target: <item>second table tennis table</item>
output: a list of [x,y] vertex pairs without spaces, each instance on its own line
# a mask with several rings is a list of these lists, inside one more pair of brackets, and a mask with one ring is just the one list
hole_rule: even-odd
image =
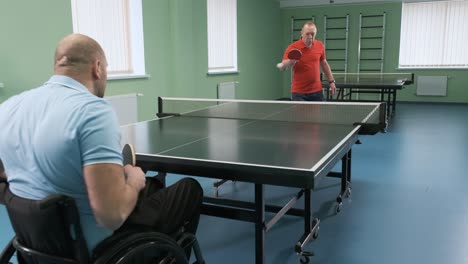
[[[312,217],[311,194],[321,178],[328,175],[341,178],[341,188],[336,200],[336,211],[341,211],[341,200],[350,195],[351,179],[351,150],[358,138],[358,133],[375,134],[385,126],[385,104],[377,103],[265,101],[170,98],[159,98],[159,115],[163,118],[122,126],[122,143],[133,143],[136,151],[137,165],[146,171],[156,171],[162,173],[172,173],[254,183],[253,202],[205,197],[202,209],[203,214],[252,222],[255,226],[255,264],[265,263],[264,247],[265,233],[286,214],[302,217],[304,221],[304,231],[295,246],[295,250],[304,261],[308,261],[308,255],[304,248],[307,243],[317,237],[320,219]],[[297,194],[284,206],[266,204],[264,194],[264,185],[274,185],[298,188]],[[302,209],[294,207],[295,202],[304,197],[304,205]],[[341,171],[332,173],[332,168],[341,160]],[[276,213],[268,221],[265,217],[266,212]]]
[[[323,80],[322,83],[325,89],[327,100],[346,101],[372,101],[385,102],[387,105],[387,116],[390,118],[396,113],[396,103],[397,91],[403,89],[405,85],[413,84],[414,80],[414,73],[335,73],[333,74],[337,90],[338,90],[336,96],[332,96],[328,89],[329,85],[328,80]],[[379,100],[373,100],[360,96],[365,94],[379,94]]]

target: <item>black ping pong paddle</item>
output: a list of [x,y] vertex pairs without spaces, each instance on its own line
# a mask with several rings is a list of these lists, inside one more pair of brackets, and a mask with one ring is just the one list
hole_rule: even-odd
[[130,165],[135,166],[136,164],[136,157],[134,148],[132,144],[125,144],[122,150],[123,166]]

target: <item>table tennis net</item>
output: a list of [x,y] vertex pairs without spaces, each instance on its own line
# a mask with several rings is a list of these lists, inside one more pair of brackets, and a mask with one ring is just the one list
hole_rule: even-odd
[[350,82],[354,83],[365,82],[363,83],[369,82],[378,84],[383,83],[404,82],[413,83],[414,74],[410,73],[334,73],[334,77],[335,81],[340,82],[346,82],[344,83]]
[[214,118],[240,119],[249,120],[262,120],[288,122],[301,122],[348,125],[358,123],[377,124],[381,124],[385,122],[385,108],[383,103],[319,102],[272,101],[240,100],[195,99],[175,98],[166,98],[160,98],[159,105],[159,111],[163,116],[172,115],[191,117]]

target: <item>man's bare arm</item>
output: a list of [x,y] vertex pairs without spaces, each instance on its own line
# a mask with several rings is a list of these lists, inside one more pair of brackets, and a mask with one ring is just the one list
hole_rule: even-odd
[[328,63],[327,60],[323,60],[320,62],[321,66],[321,67],[325,75],[330,83],[330,91],[332,95],[335,94],[336,90],[336,86],[334,82],[334,78],[332,73],[331,68]]
[[325,75],[329,81],[334,80],[334,78],[330,67],[327,61],[328,60],[322,60],[320,63],[323,71]]
[[127,165],[124,169],[121,165],[115,164],[106,163],[102,164],[94,164],[85,166],[83,171],[91,207],[97,222],[110,230],[116,230],[123,224],[134,208],[136,204],[139,192],[145,185],[145,175],[139,167],[134,167]]
[[294,65],[297,61],[298,60],[284,59],[286,60],[282,60],[282,62],[277,64],[277,68],[282,71],[286,70],[293,66],[294,66]]

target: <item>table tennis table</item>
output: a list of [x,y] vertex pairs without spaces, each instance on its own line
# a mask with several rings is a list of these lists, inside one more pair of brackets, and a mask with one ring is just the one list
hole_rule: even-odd
[[[390,118],[396,113],[396,104],[397,90],[402,90],[405,85],[413,84],[414,80],[414,73],[333,73],[337,90],[336,96],[332,96],[328,89],[329,85],[328,80],[323,80],[322,83],[324,88],[325,88],[327,100],[348,101],[368,101],[385,102],[387,105],[387,116]],[[361,94],[378,94],[380,95],[378,100],[361,97]]]
[[[254,184],[253,202],[210,197],[205,196],[202,208],[202,214],[251,222],[255,224],[255,264],[265,263],[264,244],[266,232],[286,214],[301,217],[304,221],[304,232],[294,247],[300,258],[308,261],[309,255],[303,248],[310,241],[317,238],[320,220],[312,216],[311,194],[321,178],[328,176],[340,177],[341,181],[341,189],[336,198],[336,211],[340,212],[342,200],[350,195],[351,181],[351,149],[358,139],[359,134],[375,134],[385,126],[385,104],[379,103],[345,102],[301,102],[279,101],[228,100],[180,98],[158,98],[158,116],[163,118],[122,126],[122,142],[134,144],[136,152],[137,164],[145,171],[155,171],[163,174],[171,173],[245,182]],[[297,194],[284,206],[266,204],[264,194],[264,185],[284,186],[297,188]],[[293,205],[303,197],[305,207],[297,208]],[[331,170],[341,160],[341,171],[335,172]],[[266,211],[275,215],[266,220]]]

